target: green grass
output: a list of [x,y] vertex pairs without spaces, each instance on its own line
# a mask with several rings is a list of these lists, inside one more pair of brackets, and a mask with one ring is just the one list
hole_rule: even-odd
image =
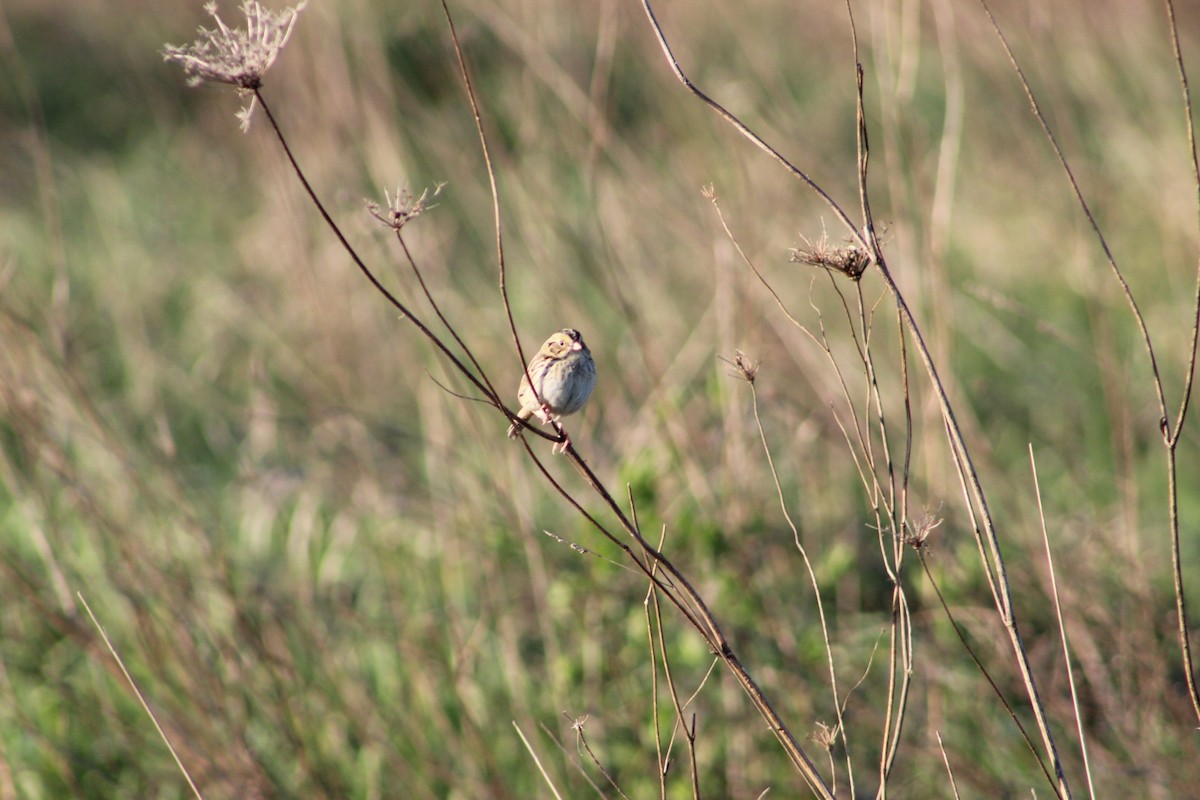
[[[643,578],[544,482],[495,411],[444,392],[474,393],[358,274],[302,193],[260,112],[248,134],[238,133],[234,92],[189,88],[156,49],[191,39],[202,9],[114,2],[97,11],[7,8],[16,43],[2,52],[0,186],[0,797],[190,797],[186,783],[77,602],[85,595],[205,797],[550,797],[512,722],[516,721],[564,796],[616,795],[579,744],[570,722],[587,714],[586,742],[630,798],[658,795]],[[875,794],[892,595],[871,505],[840,427],[852,421],[828,357],[784,316],[732,247],[700,186],[713,182],[727,223],[789,310],[815,332],[819,313],[860,414],[866,390],[834,282],[786,258],[800,236],[843,235],[812,195],[674,82],[636,5],[508,6],[452,5],[496,160],[513,312],[527,348],[564,324],[584,331],[601,379],[590,408],[567,423],[577,447],[621,502],[632,494],[642,526],[706,596],[745,663],[799,738],[836,719],[814,595],[768,471],[747,387],[718,356],[759,358],[758,408],[787,502],[812,561],[827,615],[859,795]],[[1182,797],[1200,780],[1174,628],[1161,437],[1145,352],[1107,265],[979,11],[955,7],[952,38],[939,38],[935,8],[907,29],[889,6],[854,7],[865,63],[873,200],[893,270],[931,345],[996,511],[1023,631],[1076,795],[1085,794],[1027,455],[1032,443],[1072,641],[1093,772],[1104,795]],[[490,194],[479,148],[439,7],[340,2],[310,6],[263,89],[317,191],[377,274],[424,318],[433,318],[401,253],[359,200],[448,182],[435,207],[404,232],[433,294],[507,397],[520,376],[498,295]],[[1059,5],[1035,26],[1015,7],[1000,16],[1149,322],[1172,409],[1181,391],[1194,285],[1196,212],[1175,74],[1160,17],[1114,4],[1099,29],[1082,3]],[[658,8],[685,70],[845,204],[855,208],[853,67],[844,10],[766,1],[750,9]],[[911,551],[902,577],[914,618],[915,667],[893,796],[951,797],[935,733],[941,733],[962,796],[1052,796],[1015,727],[961,647]],[[926,558],[968,639],[1029,730],[1033,720],[990,599],[932,395],[909,342],[913,418],[912,507],[944,517]],[[699,782],[706,797],[796,796],[804,786],[734,681],[718,665],[695,699]],[[872,270],[861,285],[874,311],[872,343],[895,457],[904,450],[894,306]],[[664,631],[680,693],[690,696],[713,665],[705,643],[668,607]],[[1180,446],[1185,579],[1195,598],[1200,487],[1194,423]],[[962,82],[962,130],[949,203],[936,210],[946,111],[955,104],[946,69]],[[612,520],[563,458],[549,468],[598,518]],[[691,797],[683,741],[676,741],[667,795]],[[834,750],[840,796],[848,796],[841,743]],[[1185,56],[1200,27],[1184,15]],[[666,736],[674,719],[665,703],[656,710]],[[825,753],[803,740],[827,776]]]

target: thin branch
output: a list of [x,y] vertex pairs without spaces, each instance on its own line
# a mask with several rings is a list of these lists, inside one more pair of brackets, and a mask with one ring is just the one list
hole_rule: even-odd
[[1016,726],[1031,754],[1060,800],[1063,796],[1056,785],[1054,778],[1050,773],[1030,735],[999,687],[967,639],[966,635],[952,613],[932,573],[925,557],[923,546],[917,546],[918,558],[946,616],[960,642]]
[[1118,265],[1106,238],[1103,234],[1061,147],[1036,99],[1031,86],[986,0],[979,1],[1018,79],[1035,118],[1041,128],[1066,176],[1077,201],[1081,208],[1130,307],[1148,355],[1156,393],[1162,419],[1166,419],[1167,409],[1164,391],[1150,335],[1143,316],[1122,271]]
[[866,235],[857,229],[843,210],[807,176],[734,116],[698,89],[682,71],[674,57],[648,0],[641,0],[649,22],[674,74],[689,91],[712,108],[744,136],[792,174],[801,179],[821,197],[860,243],[869,248],[882,280],[892,296],[905,325],[911,333],[916,352],[928,376],[944,420],[954,459],[969,489],[969,499],[978,509],[982,528],[974,528],[982,552],[985,542],[988,556],[982,561],[991,581],[994,570],[994,599],[1003,622],[1049,757],[1053,764],[1060,795],[1070,797],[1069,787],[1027,653],[1024,646],[1013,609],[1011,590],[997,532],[984,490],[939,372],[915,318],[888,267],[878,240],[870,226],[866,226]]
[[601,788],[592,778],[583,764],[575,755],[571,754],[551,729],[543,722],[539,722],[538,725],[547,738],[552,741],[567,760],[572,764],[582,777],[596,793],[601,798],[607,797]]
[[[792,517],[761,418],[756,386],[752,376],[744,380],[749,386],[753,413],[765,457],[776,491],[777,499],[786,522],[792,532],[795,546],[803,561],[815,601],[823,640],[830,684],[838,727],[844,748],[850,797],[855,796],[854,770],[850,747],[845,727],[836,670],[827,621],[818,581],[806,549],[801,540],[799,530]],[[832,787],[836,792],[836,784]]]
[[825,202],[850,230],[854,231],[855,227],[849,217],[824,189],[760,137],[737,117],[695,86],[680,67],[657,19],[649,0],[642,0],[642,5],[658,42],[675,77],[694,95],[708,105],[735,128],[740,134],[803,182]]
[[[1184,590],[1180,544],[1180,524],[1178,500],[1178,479],[1177,450],[1193,392],[1197,360],[1197,351],[1200,340],[1200,262],[1198,262],[1195,293],[1193,297],[1193,312],[1191,338],[1184,381],[1177,418],[1173,428],[1168,427],[1164,416],[1162,430],[1167,447],[1168,495],[1173,581],[1176,600],[1177,621],[1182,663],[1195,716],[1200,721],[1200,689],[1196,683],[1187,607]],[[1190,87],[1179,42],[1178,27],[1172,0],[1165,0],[1172,46],[1180,82],[1194,182],[1200,196],[1200,157],[1198,159],[1194,115],[1191,102]]]
[[581,746],[607,781],[625,800],[629,800],[629,798],[609,772],[603,765],[588,744],[584,730],[588,715],[573,719],[564,710],[563,714],[571,723],[571,727],[577,737],[577,746]]
[[[656,588],[652,582],[647,589],[647,594],[643,603],[647,630],[651,675],[651,711],[654,729],[656,752],[657,775],[661,800],[666,800],[666,777],[669,760],[669,751],[665,756],[663,751],[662,732],[659,720],[659,681],[658,658],[655,651],[654,618],[659,616],[659,604]],[[636,522],[636,510],[633,504],[632,487],[628,487],[632,511]],[[666,529],[664,525],[660,538],[658,549],[662,549],[666,534]],[[655,610],[653,618],[651,612],[651,600]],[[653,569],[657,569],[656,563]]]
[[359,270],[368,280],[404,318],[411,322],[451,361],[461,374],[476,386],[496,407],[504,410],[513,420],[516,416],[506,408],[489,386],[471,371],[426,324],[417,317],[391,292],[387,289],[366,265],[322,203],[299,165],[270,108],[258,89],[254,89],[257,104],[261,106],[294,172],[300,181],[309,197],[326,223]]
[[453,19],[446,0],[441,0],[441,4],[448,27],[461,77],[467,96],[478,136],[488,178],[493,207],[494,227],[500,292],[510,330],[520,363],[524,366],[527,362],[514,319],[509,300],[507,288],[507,273],[503,239],[503,232],[497,180],[487,138],[484,130],[479,106]]
[[457,330],[446,318],[436,300],[431,293],[400,229],[396,228],[394,233],[405,255],[406,259],[424,294],[443,326],[463,351],[489,390],[489,396],[498,397],[498,393],[480,364],[471,350],[459,334]]

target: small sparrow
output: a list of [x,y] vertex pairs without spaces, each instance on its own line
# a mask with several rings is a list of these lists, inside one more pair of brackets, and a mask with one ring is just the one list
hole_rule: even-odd
[[[518,399],[521,409],[517,416],[523,421],[535,416],[543,423],[577,412],[586,404],[595,386],[596,376],[595,362],[580,333],[573,329],[564,329],[549,337],[529,364],[526,374],[522,375],[518,391]],[[516,438],[521,426],[513,422],[508,431],[509,438]],[[556,448],[556,452],[564,452],[570,442],[569,436]]]

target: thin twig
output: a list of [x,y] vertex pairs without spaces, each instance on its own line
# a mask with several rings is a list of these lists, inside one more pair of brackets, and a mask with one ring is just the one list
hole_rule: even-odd
[[1095,235],[1113,274],[1118,282],[1129,305],[1148,355],[1156,393],[1162,419],[1166,419],[1167,409],[1165,395],[1151,339],[1144,317],[1105,237],[1059,144],[1033,92],[1032,88],[987,1],[979,0],[993,30],[996,34],[1025,94],[1033,114],[1064,172],[1079,205]]
[[1057,782],[1056,793],[1069,797],[1069,787],[1017,622],[1007,572],[994,522],[983,487],[944,384],[917,321],[892,275],[872,226],[865,226],[865,234],[856,227],[837,203],[807,176],[733,115],[698,89],[680,69],[648,0],[642,0],[642,5],[672,71],[688,90],[713,109],[743,135],[791,173],[816,191],[860,243],[869,248],[878,272],[892,296],[905,326],[912,335],[915,350],[928,376],[944,420],[954,460],[968,489],[969,505],[977,506],[982,527],[973,528],[982,554],[986,551],[983,563],[994,591],[993,596],[1024,683],[1048,755],[1053,764]]
[[[664,757],[661,726],[659,722],[659,674],[656,650],[653,618],[651,612],[651,602],[653,601],[656,617],[658,612],[657,588],[651,582],[647,588],[647,594],[643,603],[647,630],[651,673],[651,712],[654,729],[656,752],[657,773],[661,800],[666,799],[666,776],[668,768],[669,753]],[[636,523],[636,508],[633,501],[632,487],[627,485],[632,513]],[[659,542],[658,549],[662,550],[667,528],[663,526]],[[657,564],[652,568],[657,570]]]
[[538,725],[547,738],[553,742],[564,756],[576,769],[582,778],[587,782],[600,798],[605,798],[605,794],[601,787],[592,779],[583,763],[565,747],[552,730],[543,722],[539,722]]
[[398,227],[394,232],[397,240],[401,247],[412,272],[416,278],[424,294],[443,326],[463,351],[474,367],[482,381],[487,385],[491,396],[498,396],[498,393],[472,351],[461,337],[455,327],[448,321],[426,283],[424,277],[415,260],[401,231]]
[[[855,797],[855,786],[853,764],[848,737],[845,726],[831,641],[819,583],[806,549],[801,540],[798,527],[792,517],[761,418],[755,381],[747,379],[751,397],[751,405],[761,444],[776,491],[778,501],[785,520],[793,535],[794,544],[803,561],[814,598],[822,635],[830,684],[838,727],[844,748],[850,797]],[[836,792],[836,780],[831,785],[831,789]]]
[[967,639],[966,635],[952,613],[937,582],[934,578],[926,559],[923,548],[918,547],[917,551],[919,560],[940,604],[960,642],[1016,726],[1030,752],[1058,797],[1062,797],[1034,742],[1017,715],[1015,710],[1005,697],[1003,693]]
[[588,744],[584,730],[588,715],[572,719],[564,710],[563,716],[570,721],[572,730],[576,733],[577,745],[582,747],[597,768],[608,782],[625,800],[629,800],[629,798],[609,772],[603,765]]
[[504,407],[496,394],[455,355],[440,337],[406,307],[391,291],[386,288],[363,261],[318,197],[296,159],[273,114],[257,88],[254,93],[258,104],[263,110],[294,172],[322,217],[359,270],[368,280],[403,317],[411,322],[451,361],[461,374],[474,384],[496,407],[505,411],[514,420],[516,415]]
[[[885,551],[883,559],[893,583],[887,710],[883,732],[884,743],[879,760],[879,797],[886,797],[889,776],[899,750],[912,674],[911,625],[906,597],[901,579],[904,550],[899,533],[905,517],[896,515],[898,492],[906,498],[908,462],[911,448],[911,417],[907,376],[906,350],[901,346],[901,371],[905,377],[903,392],[906,412],[906,448],[903,488],[898,488],[887,433],[888,429],[869,341],[867,318],[863,308],[861,282],[854,284],[859,300],[859,317],[863,326],[863,344],[860,354],[877,414],[877,423],[884,459],[888,490],[889,526],[892,532],[891,558]],[[846,8],[851,37],[855,72],[857,185],[864,231],[873,258],[890,283],[883,261],[881,245],[874,225],[868,185],[870,150],[865,108],[864,75],[852,3],[846,0]],[[900,339],[904,340],[903,315],[898,314]],[[868,453],[872,476],[876,475],[873,454]],[[881,550],[885,531],[881,525],[879,531]],[[870,409],[869,401],[864,407],[864,415]]]
[[[461,77],[467,96],[479,140],[492,198],[499,287],[502,300],[510,330],[520,363],[525,368],[528,379],[527,362],[510,305],[507,288],[507,272],[503,238],[503,230],[497,180],[487,138],[483,126],[481,113],[454,22],[446,0],[440,0],[449,31]],[[535,398],[538,391],[534,388]],[[534,381],[530,380],[531,388]]]
[[[1163,424],[1163,434],[1167,447],[1168,495],[1173,581],[1176,600],[1177,620],[1182,662],[1195,716],[1200,721],[1200,688],[1196,684],[1187,607],[1184,591],[1180,545],[1180,524],[1178,499],[1177,450],[1193,392],[1200,335],[1200,261],[1198,261],[1189,352],[1178,412],[1174,427]],[[1173,52],[1179,76],[1194,183],[1200,196],[1200,159],[1197,152],[1195,124],[1189,83],[1180,45],[1173,1],[1165,0]]]
[[694,85],[680,67],[653,10],[649,0],[642,0],[642,5],[658,42],[675,77],[693,94],[709,106],[734,127],[740,134],[803,182],[822,199],[848,228],[861,238],[849,217],[827,192],[805,173],[794,165],[747,126],[737,117]]

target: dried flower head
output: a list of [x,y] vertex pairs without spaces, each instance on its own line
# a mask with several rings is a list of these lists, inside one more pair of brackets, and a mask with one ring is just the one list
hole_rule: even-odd
[[[178,46],[167,44],[162,52],[165,61],[179,63],[187,76],[189,85],[195,86],[205,82],[223,83],[235,86],[243,93],[253,92],[261,86],[263,74],[274,62],[290,37],[299,13],[306,5],[307,0],[303,0],[297,6],[278,12],[267,11],[256,0],[245,0],[240,8],[246,19],[246,30],[229,28],[219,16],[215,2],[205,3],[205,10],[217,23],[213,31],[200,26],[198,40],[190,45]],[[238,115],[243,130],[247,130],[255,102],[254,98]]]
[[822,721],[818,721],[814,730],[809,734],[808,738],[827,751],[831,751],[835,745],[840,731],[840,725],[830,726]]
[[734,377],[738,377],[753,385],[755,381],[761,365],[761,360],[752,360],[743,352],[739,350],[735,350],[735,354],[733,359],[728,359],[722,356],[718,358],[734,367],[736,372],[732,373]]
[[[428,209],[433,208],[436,204],[430,204],[429,190],[425,189],[418,198],[406,189],[397,188],[396,193],[390,196],[385,189],[386,209],[372,201],[367,201],[367,209],[370,214],[383,224],[397,231],[409,222],[417,218]],[[437,197],[446,183],[438,183],[434,189],[431,197]]]
[[903,542],[917,550],[925,549],[929,537],[934,530],[942,524],[943,519],[926,509],[920,516],[912,519],[905,520],[903,530]]
[[871,262],[871,255],[857,243],[851,242],[845,245],[831,245],[828,240],[827,232],[823,230],[815,244],[802,235],[804,246],[791,249],[789,261],[808,264],[839,272],[846,275],[855,281],[859,280]]

